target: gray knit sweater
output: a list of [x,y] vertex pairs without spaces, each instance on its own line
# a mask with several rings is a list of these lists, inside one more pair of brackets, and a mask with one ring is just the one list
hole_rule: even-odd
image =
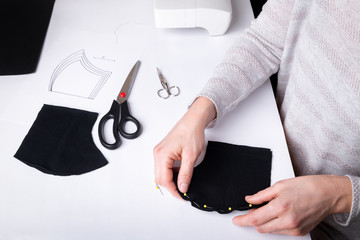
[[278,71],[277,101],[291,156],[296,175],[325,174],[346,175],[351,179],[353,190],[353,202],[350,214],[338,214],[327,217],[312,233],[313,239],[360,239],[360,0],[269,0],[258,18],[252,22],[251,27],[243,33],[235,44],[230,48],[225,57],[215,70],[213,75],[199,95],[207,97],[214,102],[217,112],[217,118],[213,123],[219,120],[255,89],[266,81],[270,75]]

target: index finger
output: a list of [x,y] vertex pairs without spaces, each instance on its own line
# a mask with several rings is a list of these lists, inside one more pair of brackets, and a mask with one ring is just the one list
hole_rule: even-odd
[[[160,177],[158,181],[157,178],[155,178],[157,183],[160,185],[165,187],[173,196],[177,198],[182,199],[178,192],[174,181],[173,180],[173,170],[171,169],[170,171],[166,170],[162,175],[161,173]],[[169,178],[166,176],[170,176]],[[162,177],[163,176],[165,177]]]
[[155,180],[157,184],[164,187],[174,196],[178,198],[181,198],[178,192],[177,191],[176,186],[173,180],[173,166],[174,160],[170,159],[172,158],[166,157],[162,158],[162,157],[155,154],[154,153],[155,165]]
[[266,205],[252,211],[247,214],[239,216],[233,218],[233,222],[235,225],[242,226],[260,226],[264,224],[277,218],[277,212],[272,210],[271,208],[273,207],[269,206],[270,203]]

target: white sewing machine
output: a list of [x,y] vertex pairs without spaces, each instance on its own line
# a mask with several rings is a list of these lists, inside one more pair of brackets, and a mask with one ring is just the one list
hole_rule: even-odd
[[232,14],[231,0],[155,0],[154,9],[155,25],[159,28],[193,28],[198,27],[205,28],[211,36],[224,34],[227,30],[231,22]]

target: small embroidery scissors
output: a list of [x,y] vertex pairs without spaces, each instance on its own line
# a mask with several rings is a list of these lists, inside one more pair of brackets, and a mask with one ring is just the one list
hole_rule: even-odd
[[175,86],[173,86],[169,87],[167,80],[164,77],[159,69],[157,67],[157,72],[162,86],[163,88],[158,90],[157,93],[160,98],[166,99],[170,97],[170,95],[177,96],[180,94],[180,90],[179,87]]
[[[105,147],[109,149],[115,149],[119,147],[121,143],[120,139],[120,135],[128,139],[132,139],[137,138],[140,134],[141,130],[141,126],[138,120],[131,115],[129,111],[128,106],[127,100],[129,96],[130,91],[135,79],[139,69],[140,65],[140,61],[137,61],[131,70],[124,83],[118,95],[116,100],[114,100],[110,109],[108,113],[103,116],[100,121],[99,124],[98,132],[101,144]],[[113,135],[115,139],[115,143],[109,143],[105,140],[104,135],[104,127],[106,122],[112,119],[114,120],[113,125]],[[127,122],[132,122],[136,126],[136,130],[130,133],[125,130],[125,126]]]

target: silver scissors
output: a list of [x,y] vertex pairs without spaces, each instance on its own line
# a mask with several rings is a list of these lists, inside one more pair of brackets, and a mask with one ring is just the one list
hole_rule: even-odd
[[167,81],[164,77],[159,69],[160,68],[157,68],[157,72],[162,86],[163,88],[158,90],[157,93],[160,98],[166,99],[170,97],[170,95],[177,96],[180,94],[180,90],[179,87],[175,86],[170,86],[170,88]]

